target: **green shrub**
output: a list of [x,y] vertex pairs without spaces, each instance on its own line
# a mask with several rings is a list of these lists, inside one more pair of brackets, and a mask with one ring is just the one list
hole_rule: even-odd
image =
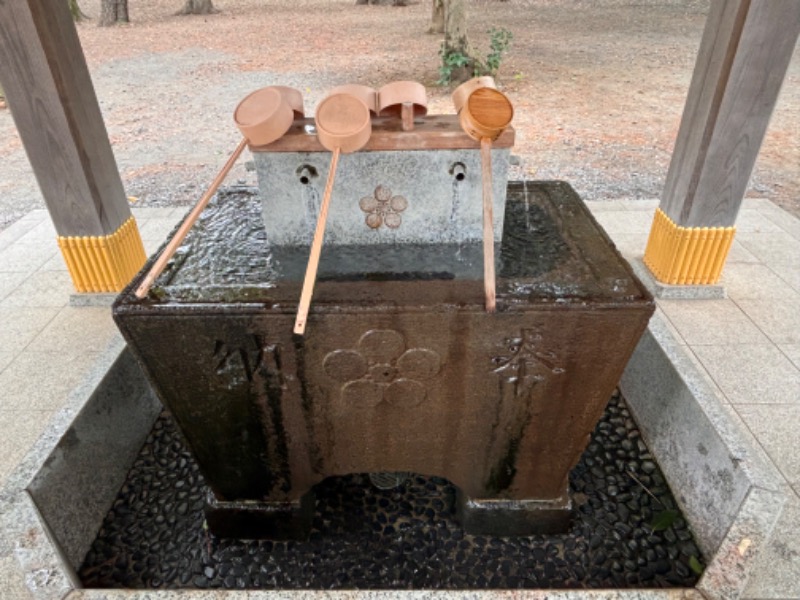
[[445,42],[441,44],[439,54],[441,61],[439,69],[439,78],[436,84],[447,85],[452,81],[454,73],[458,70],[471,67],[473,77],[486,75],[495,76],[499,70],[504,56],[508,49],[513,38],[513,33],[507,29],[493,27],[487,31],[489,38],[489,51],[483,61],[465,54],[461,51],[447,48]]

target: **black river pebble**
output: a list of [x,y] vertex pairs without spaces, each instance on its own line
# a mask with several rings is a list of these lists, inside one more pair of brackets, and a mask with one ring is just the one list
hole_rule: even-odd
[[678,515],[666,528],[657,515],[677,506],[651,454],[643,443],[623,399],[615,393],[582,458],[570,476],[575,518],[569,531],[563,535],[504,538],[468,535],[460,528],[452,508],[456,489],[443,478],[413,476],[398,488],[382,490],[372,486],[366,473],[327,479],[316,487],[317,508],[309,540],[286,542],[225,540],[214,537],[204,526],[202,509],[207,492],[202,477],[167,411],[156,422],[80,569],[79,576],[87,588],[366,589],[465,589],[655,587],[692,587],[698,578],[692,566],[703,562],[686,522]]

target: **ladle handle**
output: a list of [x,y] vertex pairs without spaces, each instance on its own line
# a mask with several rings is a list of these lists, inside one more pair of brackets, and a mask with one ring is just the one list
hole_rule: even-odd
[[304,334],[306,323],[314,288],[325,230],[329,205],[341,148],[337,146],[333,152],[329,171],[311,248],[294,327],[294,333],[300,335]]
[[414,104],[411,102],[403,102],[401,106],[401,127],[403,131],[414,131]]
[[247,144],[247,138],[242,138],[238,145],[205,193],[182,223],[178,230],[151,268],[135,292],[136,297],[142,299],[147,295],[154,282],[161,273],[196,221],[244,149]]
[[485,310],[490,313],[496,311],[495,270],[493,224],[493,204],[492,189],[493,185],[491,157],[492,141],[489,137],[483,137],[480,142],[481,156],[483,203],[483,244],[484,268]]

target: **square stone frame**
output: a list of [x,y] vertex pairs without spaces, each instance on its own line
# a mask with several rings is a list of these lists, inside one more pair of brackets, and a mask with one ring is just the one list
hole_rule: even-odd
[[666,476],[706,558],[707,566],[695,589],[629,590],[301,591],[229,591],[81,590],[76,572],[118,490],[161,408],[121,337],[117,336],[9,479],[0,494],[0,560],[7,565],[13,563],[36,600],[176,600],[188,598],[207,600],[236,600],[248,598],[314,600],[399,598],[556,599],[612,598],[621,600],[714,599],[739,599],[759,553],[770,538],[785,501],[777,473],[750,435],[730,420],[711,383],[672,336],[661,314],[654,314],[619,384],[646,442]]

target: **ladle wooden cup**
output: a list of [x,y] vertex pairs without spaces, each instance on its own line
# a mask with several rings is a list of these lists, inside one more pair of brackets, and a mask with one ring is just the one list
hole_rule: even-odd
[[480,141],[482,174],[483,208],[483,242],[484,266],[485,308],[487,312],[494,312],[496,308],[493,221],[492,174],[491,155],[492,143],[509,125],[513,117],[513,107],[510,101],[502,92],[490,87],[480,87],[470,93],[459,113],[460,124],[465,132],[472,138]]
[[452,93],[452,100],[457,114],[460,113],[463,107],[472,93],[476,90],[482,88],[489,88],[496,89],[496,85],[492,76],[480,76],[469,80],[458,86]]
[[294,333],[300,335],[304,333],[317,273],[331,195],[334,183],[340,152],[350,153],[361,149],[369,140],[371,133],[370,110],[361,99],[346,93],[338,93],[329,96],[318,106],[315,119],[318,140],[327,149],[333,152],[323,197],[312,243],[294,327]]
[[420,83],[413,81],[397,81],[384,85],[379,92],[379,115],[384,116],[398,116],[401,120],[402,131],[412,131],[414,127],[414,120],[417,115],[421,117],[427,115],[427,95],[425,87]]
[[[244,136],[236,148],[204,194],[183,222],[176,233],[155,262],[135,292],[137,298],[144,298],[154,283],[185,238],[189,231],[197,220],[248,143],[256,146],[268,144],[280,138],[290,127],[292,123],[297,107],[296,100],[299,93],[293,94],[292,104],[288,103],[285,95],[290,88],[267,87],[255,91],[241,101],[234,112],[234,120]],[[299,110],[302,114],[302,98],[300,97]]]

